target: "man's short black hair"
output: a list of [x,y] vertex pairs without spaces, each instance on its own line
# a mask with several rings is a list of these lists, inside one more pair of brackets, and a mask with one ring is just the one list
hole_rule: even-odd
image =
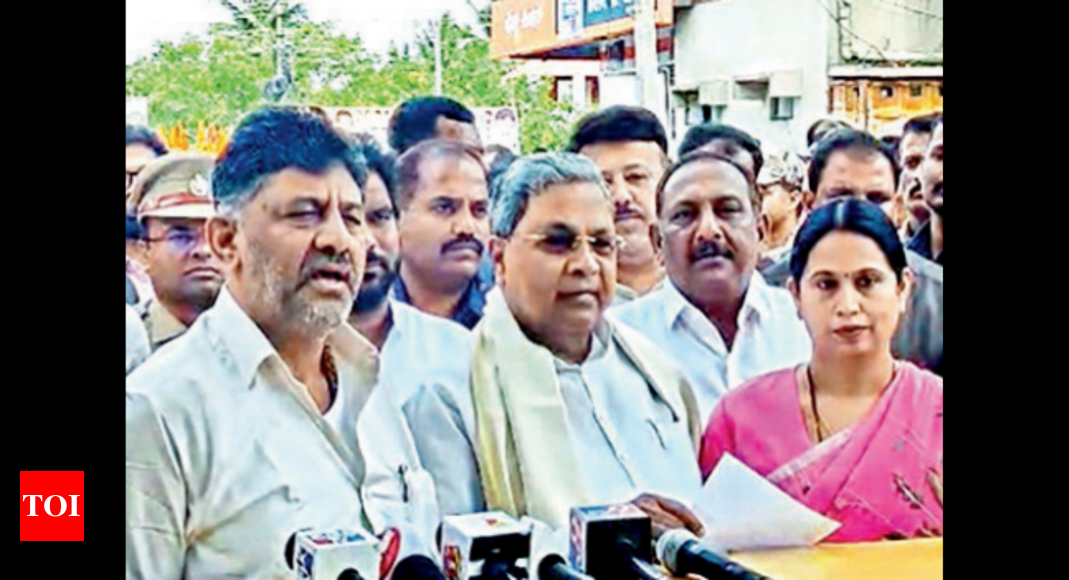
[[332,164],[341,163],[361,188],[366,184],[366,167],[362,156],[318,115],[293,109],[272,107],[258,110],[246,116],[238,126],[226,148],[217,160],[212,174],[211,189],[214,200],[224,206],[239,207],[252,198],[267,177],[288,168],[293,168],[319,175]]
[[936,121],[941,115],[934,113],[915,117],[908,120],[904,126],[902,134],[904,138],[905,134],[914,133],[930,135],[934,130]]
[[159,156],[167,154],[168,150],[156,133],[147,127],[126,124],[126,146],[141,144],[150,148]]
[[402,103],[393,113],[388,123],[388,140],[390,146],[399,156],[418,143],[435,137],[438,117],[443,117],[447,119],[464,123],[474,124],[475,119],[473,113],[462,104],[450,98],[437,96],[424,96],[410,99]]
[[579,123],[565,151],[576,153],[585,146],[605,142],[654,141],[667,156],[668,150],[666,132],[658,118],[650,111],[644,108],[631,106],[613,106],[586,116]]
[[744,167],[732,158],[711,151],[697,150],[684,154],[664,172],[657,185],[655,202],[657,215],[660,216],[664,208],[664,192],[669,181],[678,171],[691,164],[702,162],[722,162],[731,166],[743,176],[747,183],[750,202],[755,215],[759,213],[760,207],[754,173],[750,173],[749,168]]
[[356,148],[365,160],[368,172],[377,174],[384,184],[392,204],[396,194],[397,181],[396,162],[393,156],[382,151],[374,140],[361,142]]
[[835,131],[846,129],[851,129],[850,125],[842,121],[831,119],[821,119],[814,122],[807,131],[806,135],[807,147],[811,148],[829,134]]
[[694,126],[688,129],[680,146],[678,154],[680,158],[689,153],[700,148],[714,140],[721,139],[731,141],[749,153],[754,163],[754,174],[759,176],[764,163],[760,141],[745,131],[729,125],[709,122]]
[[818,142],[810,164],[808,176],[810,189],[813,193],[817,192],[822,174],[832,154],[838,151],[854,151],[862,153],[866,152],[882,155],[889,161],[892,169],[895,187],[897,191],[900,169],[894,155],[883,142],[867,132],[851,129],[840,129],[826,136]]
[[431,139],[417,144],[405,153],[399,156],[395,164],[397,176],[397,187],[393,200],[395,209],[399,215],[406,210],[410,201],[420,184],[420,172],[425,161],[432,159],[446,158],[455,160],[468,159],[476,163],[481,169],[485,178],[487,169],[482,160],[481,151],[468,144],[451,140],[437,139]]

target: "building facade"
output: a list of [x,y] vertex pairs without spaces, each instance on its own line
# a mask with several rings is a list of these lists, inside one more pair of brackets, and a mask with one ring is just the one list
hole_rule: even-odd
[[[896,130],[908,116],[942,109],[943,0],[657,0],[655,4],[658,69],[657,85],[662,107],[655,112],[665,121],[672,143],[678,143],[688,127],[706,121],[718,121],[745,128],[773,149],[798,151],[805,147],[805,133],[810,124],[820,118],[839,118],[877,133]],[[589,60],[598,63],[597,107],[640,103],[634,60],[634,12],[639,0],[496,0],[492,5],[491,55],[497,58]]]

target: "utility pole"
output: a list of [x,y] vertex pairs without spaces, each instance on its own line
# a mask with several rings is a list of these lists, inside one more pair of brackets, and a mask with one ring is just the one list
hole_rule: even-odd
[[637,0],[637,9],[635,15],[634,31],[635,51],[635,62],[639,91],[640,105],[650,110],[660,119],[662,124],[667,127],[667,116],[664,110],[664,98],[658,89],[657,50],[656,43],[657,39],[655,21],[655,0]]
[[437,23],[436,30],[437,37],[435,43],[435,94],[441,97],[442,93],[442,17],[440,16]]

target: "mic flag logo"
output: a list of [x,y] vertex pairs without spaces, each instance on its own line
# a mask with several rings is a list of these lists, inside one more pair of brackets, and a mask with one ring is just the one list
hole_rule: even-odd
[[84,541],[84,471],[20,471],[20,496],[21,502],[20,541]]

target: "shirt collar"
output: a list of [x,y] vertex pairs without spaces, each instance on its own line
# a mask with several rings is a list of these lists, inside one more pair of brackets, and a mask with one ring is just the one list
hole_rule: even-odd
[[932,261],[931,220],[925,223],[908,243],[907,248]]
[[[456,310],[451,319],[471,330],[481,318],[486,302],[486,294],[493,286],[493,281],[484,279],[478,274],[470,280],[461,297]],[[404,304],[412,304],[411,300],[401,276],[397,276],[392,291],[392,296],[395,300]]]
[[150,338],[154,347],[169,341],[186,331],[187,327],[180,321],[157,300],[152,300],[147,311],[147,322],[146,327],[150,330],[151,334]]
[[591,339],[591,347],[587,358],[577,365],[564,360],[554,354],[554,363],[555,367],[558,371],[565,370],[574,370],[604,357],[608,351],[612,335],[611,327],[602,315],[599,319],[594,328]]
[[221,342],[231,356],[242,384],[251,387],[256,373],[263,362],[272,356],[278,357],[277,352],[261,330],[236,301],[224,284],[213,307],[202,316],[214,341]]
[[[754,270],[739,314],[739,326],[741,327],[752,313],[760,318],[768,316],[771,308],[768,299],[769,286],[758,271]],[[693,304],[671,280],[658,292],[662,292],[666,325],[670,330],[679,318],[690,309],[694,314],[705,317],[704,313]]]
[[[212,309],[204,314],[213,341],[221,342],[233,359],[241,384],[251,387],[256,373],[266,360],[275,357],[279,364],[285,364],[271,343],[256,324],[236,301],[225,286],[221,289]],[[374,370],[377,366],[377,356],[375,347],[347,323],[343,323],[327,339],[335,365],[349,363],[366,370]]]

